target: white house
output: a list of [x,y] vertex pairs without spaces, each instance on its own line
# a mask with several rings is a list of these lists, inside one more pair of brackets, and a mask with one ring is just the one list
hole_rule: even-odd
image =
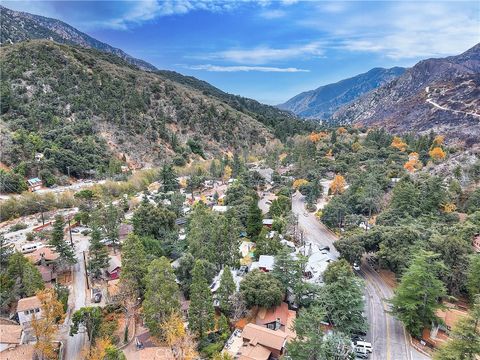
[[30,328],[34,313],[37,319],[42,317],[41,302],[37,296],[33,296],[26,298],[20,299],[17,304],[17,314],[20,324],[24,330]]

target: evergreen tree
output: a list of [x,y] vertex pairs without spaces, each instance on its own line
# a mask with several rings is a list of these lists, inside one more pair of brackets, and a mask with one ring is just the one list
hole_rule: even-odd
[[125,241],[122,248],[122,269],[120,277],[122,282],[128,285],[131,290],[136,292],[141,295],[144,290],[144,283],[148,262],[144,247],[138,235],[130,234]]
[[363,313],[365,306],[363,299],[363,282],[355,276],[352,271],[349,272],[344,269],[348,266],[345,260],[341,260],[341,264],[330,263],[326,272],[325,285],[321,288],[319,300],[325,310],[329,320],[331,320],[337,330],[345,334],[350,335],[357,332],[366,330],[366,322]]
[[284,290],[281,283],[270,273],[265,273],[256,269],[246,275],[240,284],[240,290],[249,308],[256,306],[270,308],[280,304],[284,296]]
[[22,254],[18,252],[16,252],[9,257],[8,265],[6,271],[6,279],[9,280],[2,284],[1,288],[2,300],[2,306],[17,298],[32,296],[39,290],[44,289],[44,283],[41,275],[37,268]]
[[215,313],[212,295],[207,278],[207,270],[203,260],[196,260],[193,272],[193,276],[191,288],[191,301],[189,311],[189,327],[198,337],[203,338],[206,334],[208,332],[213,329],[215,321]]
[[275,257],[275,261],[273,270],[272,275],[278,280],[279,280],[285,290],[289,290],[295,294],[300,294],[303,283],[303,272],[305,264],[305,260],[300,254],[300,259],[293,258],[291,253],[288,248],[284,247],[278,253]]
[[217,160],[213,159],[210,165],[210,169],[209,170],[211,177],[215,179],[219,177],[219,172],[217,164]]
[[65,241],[64,233],[65,223],[63,217],[57,214],[53,225],[53,229],[49,243],[59,255],[61,261],[63,265],[72,265],[77,262],[75,254],[73,249],[70,244]]
[[252,201],[249,207],[248,212],[246,228],[248,236],[254,240],[262,230],[262,221],[263,219],[262,212],[258,205],[256,201]]
[[480,294],[480,256],[477,254],[469,256],[470,258],[467,276],[467,288],[470,298],[473,300],[476,295]]
[[109,263],[109,256],[107,247],[101,243],[101,234],[100,230],[95,223],[92,227],[92,229],[89,250],[89,261],[88,265],[89,267],[90,273],[93,277],[97,278],[102,275],[102,270],[108,267]]
[[242,173],[243,169],[243,165],[239,156],[237,152],[236,152],[233,157],[232,174],[233,178],[238,178],[241,173]]
[[480,295],[478,295],[475,303],[474,304],[467,317],[459,320],[455,325],[452,332],[450,334],[450,339],[434,356],[434,360],[476,360],[480,354]]
[[404,274],[392,300],[392,309],[394,314],[402,321],[409,332],[415,336],[420,336],[421,332],[425,326],[429,326],[437,320],[435,313],[441,306],[439,300],[447,293],[444,284],[438,278],[440,268],[440,264],[437,259],[438,255],[425,251],[420,251],[413,259],[409,268]]
[[172,164],[164,164],[160,172],[160,179],[162,183],[164,192],[174,191],[178,189],[179,188],[179,184],[177,180],[177,174],[176,174]]
[[225,265],[221,278],[219,287],[217,291],[217,296],[220,303],[220,308],[224,313],[228,314],[232,311],[231,307],[232,305],[230,300],[236,289],[236,285],[234,281],[233,276],[229,267]]
[[168,259],[164,257],[153,260],[148,267],[148,272],[145,279],[146,285],[145,299],[143,303],[143,310],[145,317],[145,322],[152,335],[162,338],[164,334],[162,330],[161,325],[173,312],[178,311],[180,306],[179,301],[179,294],[178,287],[173,270]]
[[102,220],[104,234],[106,238],[110,240],[114,248],[114,250],[118,247],[119,243],[119,227],[121,220],[122,216],[121,212],[111,201],[107,206],[100,209],[101,220]]

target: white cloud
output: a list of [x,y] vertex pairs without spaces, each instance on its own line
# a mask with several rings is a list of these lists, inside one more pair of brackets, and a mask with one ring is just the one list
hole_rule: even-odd
[[[443,56],[461,53],[478,42],[480,38],[480,3],[440,2],[416,2],[380,3],[377,7],[363,11],[356,3],[348,4],[353,7],[357,5],[355,9],[348,9],[348,13],[336,14],[332,13],[330,17],[322,17],[315,13],[300,20],[298,24],[309,27],[314,31],[320,31],[323,39],[328,39],[328,44],[324,47],[355,52],[377,53],[392,59],[410,59],[422,57]],[[322,12],[321,4],[317,11]]]
[[286,16],[287,14],[285,11],[277,9],[272,9],[274,10],[267,10],[260,12],[260,16],[267,19],[276,19],[281,18]]
[[261,66],[247,66],[243,65],[235,66],[221,66],[209,64],[204,64],[200,65],[190,65],[184,67],[194,70],[202,70],[212,72],[281,72],[286,73],[305,72],[309,72],[310,70],[303,69],[299,69],[294,67],[282,68],[277,67]]
[[238,63],[261,64],[288,59],[306,57],[320,57],[324,53],[321,42],[312,42],[307,44],[283,48],[274,48],[266,46],[262,46],[249,49],[231,49],[212,54],[208,57],[211,58],[227,61],[232,61]]

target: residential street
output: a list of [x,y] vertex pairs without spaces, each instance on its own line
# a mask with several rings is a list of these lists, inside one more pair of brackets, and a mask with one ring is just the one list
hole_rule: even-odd
[[[360,273],[364,279],[366,284],[366,301],[367,305],[366,314],[369,324],[369,330],[367,334],[367,341],[371,342],[374,350],[370,358],[373,360],[424,360],[430,358],[420,353],[410,346],[407,335],[402,324],[392,316],[387,313],[388,308],[384,300],[393,297],[393,291],[374,270],[364,265]],[[330,246],[331,252],[334,258],[338,257],[338,253],[333,244],[337,237],[325,227],[313,214],[309,213],[305,217],[306,212],[304,209],[304,198],[298,191],[293,198],[292,204],[293,212],[298,216],[300,229],[303,230],[306,242],[311,242],[323,246]]]
[[72,286],[69,301],[70,316],[67,322],[68,326],[66,330],[64,359],[73,360],[82,359],[81,355],[83,348],[86,343],[86,333],[81,331],[73,337],[68,335],[70,323],[70,318],[74,312],[82,307],[86,306],[86,299],[87,291],[86,293],[85,269],[83,259],[83,251],[88,249],[89,242],[88,241],[88,237],[74,234],[74,238],[75,250],[77,258],[77,264],[74,264]]

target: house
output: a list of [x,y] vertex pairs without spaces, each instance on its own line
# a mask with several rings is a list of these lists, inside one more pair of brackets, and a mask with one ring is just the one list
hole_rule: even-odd
[[108,267],[106,271],[109,278],[109,280],[113,280],[118,279],[120,274],[121,268],[121,259],[119,255],[114,255],[116,256],[110,256],[109,261]]
[[21,325],[24,330],[30,328],[34,313],[36,318],[40,318],[42,316],[41,303],[37,296],[33,296],[26,298],[20,299],[17,304],[17,308],[16,312],[18,317],[19,324]]
[[122,243],[126,240],[127,236],[132,232],[133,232],[133,225],[129,224],[121,223],[123,224],[120,224],[118,232],[119,238],[119,242]]
[[57,278],[57,274],[56,270],[54,266],[42,265],[36,265],[36,267],[39,271],[42,277],[43,281],[47,284],[55,283]]
[[42,180],[40,180],[37,176],[36,178],[32,178],[27,180],[28,186],[28,188],[30,192],[34,192],[41,189],[43,185]]
[[307,282],[321,284],[323,280],[322,276],[327,267],[330,262],[334,261],[329,252],[325,250],[323,251],[319,249],[319,247],[311,243],[307,245],[299,248],[297,254],[301,254],[308,257],[307,263],[304,272],[304,276]]
[[265,272],[269,272],[273,270],[274,264],[274,256],[266,255],[260,255],[259,259],[257,262],[253,262],[250,267],[250,271],[253,270],[258,269],[261,271]]
[[35,265],[49,265],[55,263],[59,258],[59,254],[53,249],[49,247],[40,247],[31,253],[24,255]]
[[273,224],[274,219],[263,219],[262,221],[262,225],[268,228],[271,228]]
[[288,335],[284,332],[271,330],[265,327],[250,323],[245,326],[242,333],[243,345],[237,355],[239,360],[258,360],[279,359],[284,353]]
[[0,353],[7,350],[12,349],[19,345],[23,343],[23,331],[22,326],[14,324],[2,324],[0,327]]
[[[278,306],[270,308],[260,308],[257,313],[255,320],[255,324],[266,327],[272,330],[280,330],[285,332],[285,328],[287,324],[289,314],[288,303],[283,302]],[[294,311],[291,312],[295,313]]]
[[452,304],[445,304],[446,308],[437,310],[436,315],[441,321],[438,323],[432,325],[431,329],[425,328],[422,333],[422,339],[428,344],[434,347],[438,347],[440,345],[449,340],[449,334],[452,329],[457,323],[460,319],[464,318],[468,315],[467,311],[457,308]]
[[480,234],[476,234],[473,239],[472,244],[473,248],[475,252],[480,253]]

